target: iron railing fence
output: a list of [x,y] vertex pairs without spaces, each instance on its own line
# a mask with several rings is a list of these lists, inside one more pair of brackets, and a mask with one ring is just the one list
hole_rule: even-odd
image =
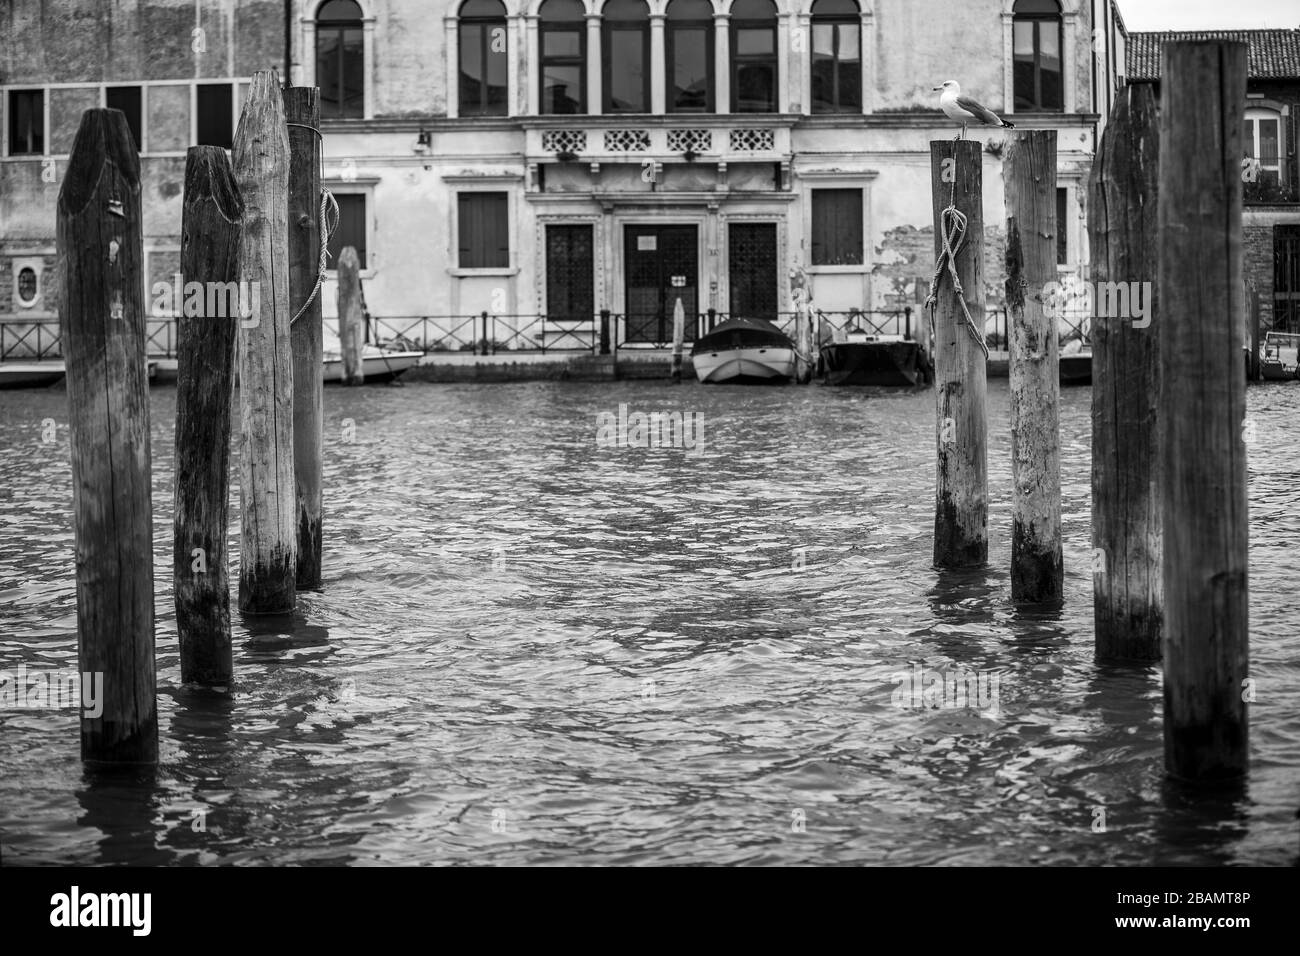
[[[539,314],[473,314],[369,317],[368,341],[424,353],[465,352],[481,355],[515,352],[611,354],[623,348],[662,349],[672,345],[672,317],[622,313],[604,310],[594,315],[557,318]],[[891,310],[812,310],[814,341],[830,338],[836,330],[873,335],[903,335],[929,343],[928,312],[922,307]],[[0,361],[61,358],[58,320],[44,319],[28,323],[0,321]],[[174,358],[176,353],[176,319],[169,317],[150,317],[146,325],[146,348],[151,357]],[[987,309],[984,333],[990,351],[1007,351],[1008,310],[999,307]],[[727,311],[709,310],[686,317],[684,340],[689,344],[732,316]],[[1063,344],[1075,338],[1089,343],[1090,321],[1086,316],[1074,322],[1068,315],[1058,320]],[[797,313],[789,311],[763,316],[793,338]],[[338,332],[337,319],[331,318],[324,324],[336,336]]]

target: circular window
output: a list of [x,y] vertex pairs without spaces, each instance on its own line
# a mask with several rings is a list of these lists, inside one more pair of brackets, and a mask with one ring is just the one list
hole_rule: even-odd
[[19,272],[17,278],[17,296],[20,304],[25,307],[30,307],[35,304],[38,297],[38,277],[36,271],[30,267],[24,267]]

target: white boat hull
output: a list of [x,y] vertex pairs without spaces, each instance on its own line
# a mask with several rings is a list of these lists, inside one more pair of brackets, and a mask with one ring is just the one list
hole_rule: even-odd
[[[66,364],[63,359],[50,361],[18,362],[0,363],[0,388],[16,388],[48,386],[57,383],[66,376]],[[152,382],[156,378],[158,362],[151,359],[146,364],[147,378]]]
[[[401,373],[416,365],[423,356],[421,351],[385,351],[366,346],[362,356],[362,368],[365,381],[375,380],[379,381],[395,378]],[[323,370],[323,381],[339,383],[344,382],[344,364],[340,356],[326,353],[324,357]]]
[[793,378],[795,374],[796,354],[794,349],[777,347],[754,347],[703,352],[693,355],[692,360],[698,379],[703,383],[723,383],[736,380],[779,381]]
[[9,388],[36,387],[54,384],[65,376],[65,363],[61,360],[56,361],[10,362],[0,364],[0,387]]

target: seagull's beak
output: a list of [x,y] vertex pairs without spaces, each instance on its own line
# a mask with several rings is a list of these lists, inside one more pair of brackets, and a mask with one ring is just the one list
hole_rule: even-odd
[[935,87],[934,86],[933,91],[940,91],[944,88],[940,87]]

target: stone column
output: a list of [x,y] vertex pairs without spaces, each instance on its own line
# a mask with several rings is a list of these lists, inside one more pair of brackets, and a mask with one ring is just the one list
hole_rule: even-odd
[[662,114],[666,112],[665,25],[665,15],[661,13],[650,13],[650,88],[651,96],[650,111],[655,114]]
[[601,19],[600,14],[586,14],[587,36],[586,65],[587,111],[589,115],[600,115],[603,111],[603,71]]

